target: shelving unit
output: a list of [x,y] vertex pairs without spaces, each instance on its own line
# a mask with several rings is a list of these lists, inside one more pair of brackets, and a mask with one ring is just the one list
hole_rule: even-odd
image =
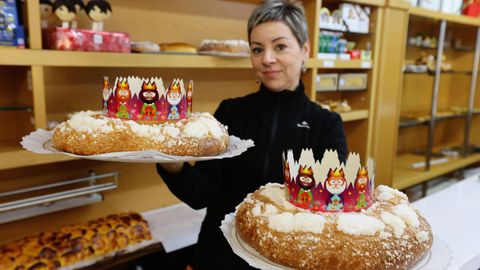
[[[385,53],[380,65],[386,75],[380,81],[380,88],[388,87],[392,93],[378,93],[376,104],[381,105],[380,110],[374,112],[376,125],[376,132],[373,140],[383,145],[374,147],[377,163],[377,178],[384,179],[385,183],[401,189],[412,186],[480,161],[480,155],[473,153],[453,158],[449,157],[436,165],[438,158],[435,153],[446,147],[460,147],[479,142],[471,139],[479,136],[478,130],[472,122],[476,119],[473,102],[478,100],[477,80],[478,70],[478,55],[477,51],[458,48],[453,46],[455,39],[460,39],[471,47],[478,48],[480,44],[476,39],[480,23],[476,18],[448,14],[412,7],[404,1],[391,0],[387,6],[387,14],[384,26],[390,29],[390,33],[383,37],[382,49]],[[446,54],[446,61],[452,64],[451,72],[440,72],[441,62],[437,62],[435,72],[413,73],[402,71],[405,64],[414,62],[422,52],[433,55],[438,59],[442,59],[442,55]],[[416,36],[419,32],[424,36],[435,37],[439,40],[437,48],[425,48],[407,45],[409,37]],[[406,120],[401,116],[415,114],[419,115],[418,119]],[[467,112],[453,112],[452,107],[468,108]],[[395,44],[386,40],[395,35],[396,41],[403,44]],[[391,51],[400,52],[394,58],[386,53]],[[421,149],[426,155],[413,154]],[[417,165],[426,164],[414,169],[413,164]],[[469,134],[470,138],[465,137]]]
[[[344,124],[349,150],[360,154],[363,159],[370,155],[373,143],[372,134],[374,124],[371,112],[375,110],[374,103],[377,87],[378,56],[380,51],[380,39],[383,30],[382,26],[383,12],[386,1],[379,0],[373,1],[343,1],[323,0],[320,7],[326,7],[332,10],[338,8],[341,3],[351,3],[370,7],[370,24],[368,33],[353,33],[341,31],[345,36],[348,36],[348,40],[356,43],[356,49],[364,50],[370,48],[372,57],[372,60],[342,60],[318,59],[312,68],[314,79],[318,74],[329,73],[366,73],[368,82],[366,90],[354,91],[345,91],[317,92],[314,87],[311,96],[318,101],[333,100],[348,100],[349,105],[352,107],[352,112],[340,113]],[[323,29],[320,21],[317,31],[319,33]]]

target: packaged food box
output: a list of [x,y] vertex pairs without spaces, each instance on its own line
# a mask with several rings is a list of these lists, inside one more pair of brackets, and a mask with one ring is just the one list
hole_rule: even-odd
[[329,73],[325,74],[318,74],[316,78],[316,91],[318,92],[335,91],[337,90],[338,80],[338,74],[336,73]]
[[367,77],[367,73],[345,73],[339,75],[338,84],[338,88],[340,91],[361,90],[366,90],[368,85]]

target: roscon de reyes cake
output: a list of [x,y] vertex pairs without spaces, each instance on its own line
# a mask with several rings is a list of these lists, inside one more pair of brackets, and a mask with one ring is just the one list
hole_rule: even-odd
[[117,77],[114,84],[115,88],[110,88],[109,78],[104,78],[103,97],[103,111],[84,111],[73,114],[70,119],[60,124],[55,128],[52,139],[53,145],[56,149],[81,155],[89,155],[128,151],[157,150],[167,154],[183,156],[212,156],[220,154],[228,148],[229,139],[226,127],[221,124],[209,113],[192,113],[193,89],[193,81],[190,81],[186,90],[182,79],[174,79],[165,91],[161,78]]
[[410,269],[428,252],[432,245],[433,236],[430,225],[417,209],[410,205],[407,197],[404,193],[383,185],[373,188],[374,172],[373,160],[369,159],[366,166],[361,166],[358,154],[351,154],[345,164],[339,162],[336,152],[326,151],[321,163],[315,160],[311,150],[303,150],[298,161],[294,160],[292,150],[284,158],[284,185],[271,183],[261,187],[256,191],[248,195],[236,210],[235,226],[240,237],[262,255],[274,262],[298,269]]

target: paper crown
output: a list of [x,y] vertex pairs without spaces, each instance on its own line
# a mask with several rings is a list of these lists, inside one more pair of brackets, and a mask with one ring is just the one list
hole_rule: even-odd
[[130,76],[128,77],[117,77],[113,83],[114,88],[110,88],[110,82],[108,77],[104,77],[103,86],[103,114],[109,117],[146,122],[161,122],[178,120],[187,118],[191,115],[192,111],[193,81],[191,79],[186,91],[184,85],[183,80],[175,79],[170,83],[167,89],[165,89],[161,78],[143,78]]
[[339,161],[337,151],[326,150],[321,162],[315,161],[312,149],[303,149],[298,161],[294,160],[293,151],[290,150],[283,154],[283,170],[286,195],[286,199],[295,206],[313,211],[322,212],[353,212],[360,211],[371,206],[373,202],[374,174],[375,169],[373,159],[369,158],[365,167],[360,164],[360,158],[358,154],[354,153],[350,153],[345,164]]

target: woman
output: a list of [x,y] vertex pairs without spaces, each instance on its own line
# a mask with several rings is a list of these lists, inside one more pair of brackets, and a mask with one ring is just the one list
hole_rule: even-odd
[[232,252],[219,227],[225,215],[235,211],[235,206],[241,202],[247,194],[254,191],[267,182],[282,182],[282,152],[291,148],[298,156],[302,148],[313,148],[319,160],[325,149],[336,149],[341,159],[345,159],[347,148],[341,119],[338,114],[328,112],[309,100],[304,93],[304,86],[300,79],[301,72],[306,70],[305,64],[310,51],[306,21],[302,7],[292,1],[280,0],[266,1],[255,9],[248,22],[248,32],[251,49],[251,61],[257,78],[261,83],[259,91],[240,98],[223,100],[215,113],[215,117],[229,128],[229,133],[238,137],[253,139],[255,146],[238,157],[227,159],[203,162],[199,162],[194,166],[187,164],[158,164],[157,170],[173,194],[193,208],[199,209],[207,206],[207,214],[203,222],[194,257],[191,265],[193,269],[242,269],[249,268],[246,263]]

